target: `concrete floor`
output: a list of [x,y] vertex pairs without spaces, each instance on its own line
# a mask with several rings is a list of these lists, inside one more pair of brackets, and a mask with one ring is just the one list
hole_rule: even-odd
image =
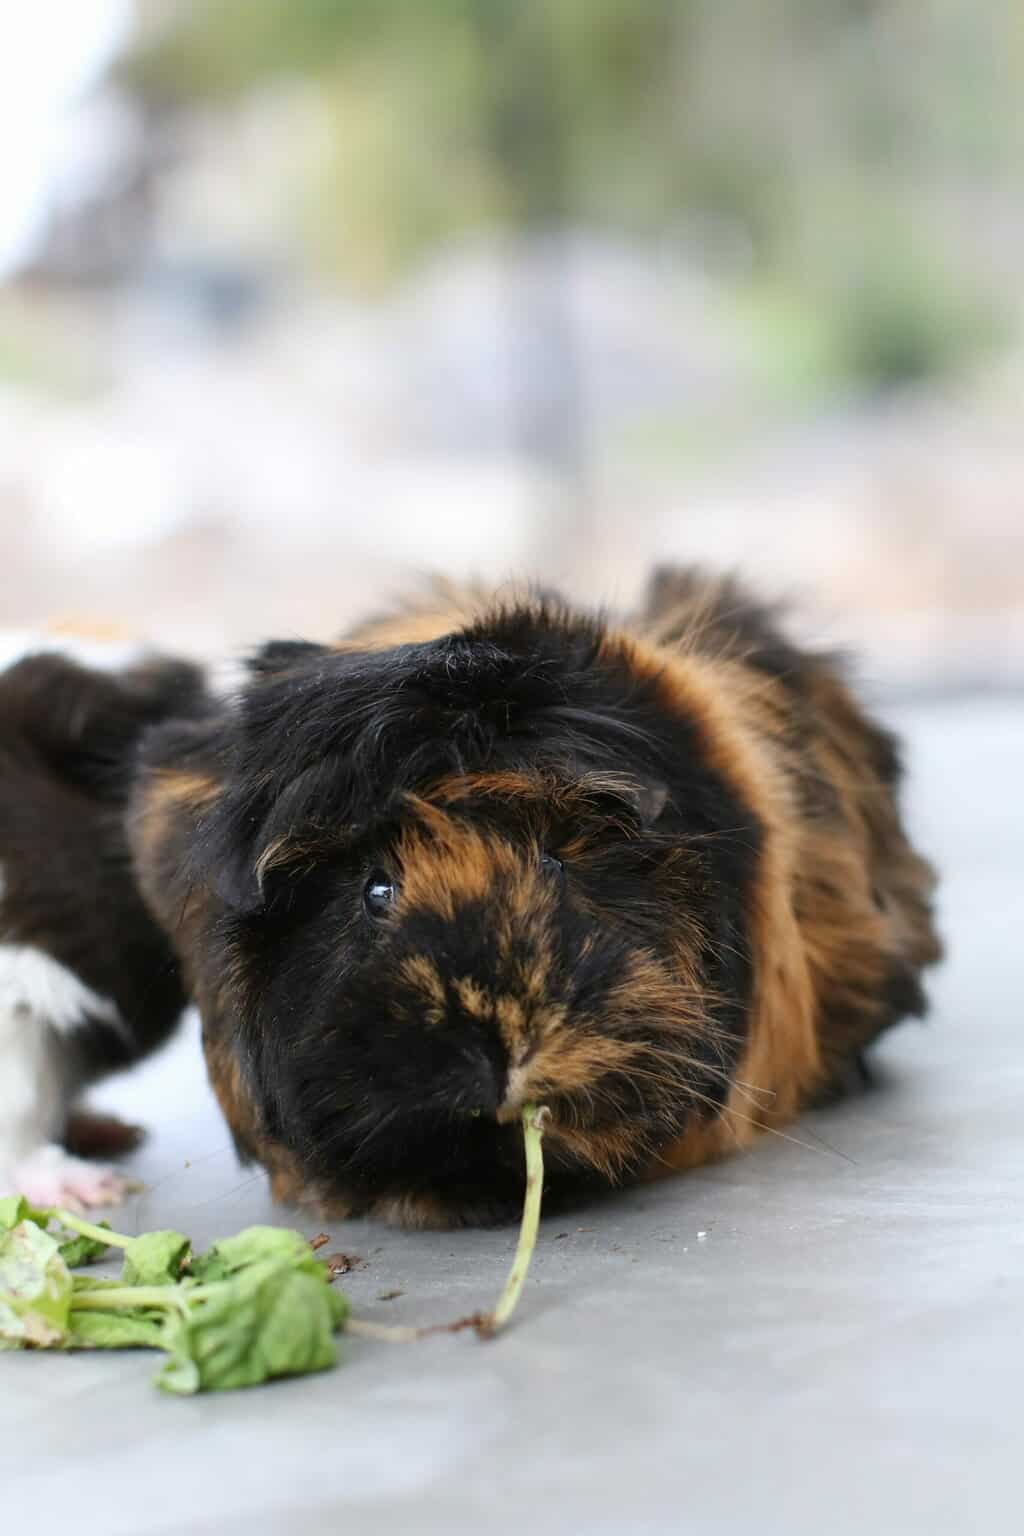
[[[800,1122],[791,1140],[769,1137],[743,1157],[545,1224],[516,1326],[494,1344],[448,1335],[407,1348],[350,1340],[337,1372],[266,1389],[194,1400],[165,1399],[150,1387],[152,1355],[0,1358],[0,1499],[4,1532],[127,1536],[371,1532],[610,1532],[962,1533],[1019,1529],[1019,1469],[1024,1450],[1024,1225],[1022,1217],[1024,1069],[1017,967],[1024,938],[1024,708],[1017,702],[979,701],[901,711],[913,752],[912,821],[945,872],[942,912],[951,958],[934,983],[931,1021],[899,1030],[877,1053],[878,1090]],[[149,1189],[123,1213],[125,1229],[181,1226],[200,1244],[255,1220],[290,1220],[270,1207],[262,1179],[238,1170],[205,1087],[192,1032],[139,1076],[108,1087],[101,1102],[149,1119],[154,1134],[135,1162]],[[491,1301],[507,1270],[511,1232],[411,1235],[353,1222],[331,1228],[332,1244],[366,1260],[344,1283],[358,1312],[397,1321],[443,1319]]]

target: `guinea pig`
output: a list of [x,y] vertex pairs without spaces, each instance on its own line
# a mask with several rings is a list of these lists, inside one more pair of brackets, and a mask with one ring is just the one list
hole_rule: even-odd
[[140,888],[175,945],[200,1010],[209,1075],[242,1157],[265,1164],[277,1197],[421,1227],[488,1222],[513,1216],[523,1193],[521,1106],[546,1104],[546,1198],[560,1200],[697,1165],[784,1123],[839,1083],[880,1030],[925,1008],[919,973],[940,955],[931,915],[932,869],[911,849],[900,822],[898,746],[856,704],[833,657],[797,648],[741,586],[688,570],[657,572],[643,612],[621,624],[543,594],[515,598],[453,592],[361,627],[335,646],[281,641],[262,648],[234,708],[195,724],[165,724],[146,735],[129,822]]
[[134,755],[144,730],[169,716],[196,714],[205,699],[200,675],[190,664],[145,658],[122,647],[76,642],[88,666],[55,649],[77,647],[65,636],[15,636],[0,669],[0,1193],[20,1192],[37,1205],[86,1206],[108,1204],[120,1198],[127,1186],[113,1168],[73,1154],[126,1151],[138,1133],[112,1119],[89,1115],[75,1105],[80,1093],[101,1076],[136,1062],[166,1039],[186,1004],[180,967],[170,942],[142,902],[133,874],[123,815],[134,776]]

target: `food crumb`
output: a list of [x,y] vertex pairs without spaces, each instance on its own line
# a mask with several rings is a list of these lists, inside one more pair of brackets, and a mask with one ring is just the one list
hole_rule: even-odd
[[327,1244],[330,1240],[329,1236],[326,1232],[321,1232],[309,1240],[309,1246],[315,1252]]
[[378,1293],[377,1299],[380,1301],[389,1301],[400,1297],[404,1295],[404,1291],[400,1289],[394,1289]]
[[338,1252],[328,1256],[326,1261],[328,1276],[331,1280],[357,1269],[366,1268],[366,1262],[357,1254],[350,1254]]
[[567,1232],[560,1232],[555,1235],[555,1240],[566,1239],[570,1234]]
[[697,1236],[698,1241],[702,1241],[706,1240],[708,1236],[708,1232],[706,1230],[698,1231]]

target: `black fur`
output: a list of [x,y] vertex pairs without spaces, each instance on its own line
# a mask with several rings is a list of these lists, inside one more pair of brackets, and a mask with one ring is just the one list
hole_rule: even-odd
[[85,1021],[66,1042],[69,1080],[80,1084],[139,1059],[166,1039],[186,1004],[175,952],[141,900],[134,878],[123,818],[135,774],[135,757],[142,733],[168,715],[194,713],[206,706],[199,671],[185,662],[153,661],[115,675],[94,671],[56,654],[41,653],[29,656],[0,674],[0,860],[5,888],[0,906],[0,940],[39,948],[68,968],[95,992],[117,1004],[121,1028],[99,1018]]
[[[637,1131],[634,1173],[659,1139],[722,1102],[744,1038],[751,977],[744,901],[759,842],[757,820],[705,761],[696,729],[660,706],[656,681],[642,682],[622,657],[602,647],[603,626],[547,602],[426,643],[363,651],[273,644],[257,657],[238,712],[188,730],[171,726],[150,736],[144,752],[145,772],[180,766],[209,773],[223,788],[170,858],[181,882],[169,905],[206,890],[212,902],[192,951],[208,1035],[230,1040],[256,1103],[261,1133],[290,1150],[317,1188],[360,1208],[391,1195],[427,1192],[479,1217],[506,1212],[521,1187],[521,1144],[515,1127],[494,1122],[510,1063],[494,1028],[475,1025],[460,1006],[453,981],[470,976],[488,995],[514,993],[522,970],[545,960],[545,1001],[613,1036],[655,1041],[658,1023],[625,1002],[606,1020],[604,1000],[638,952],[667,961],[678,926],[682,885],[714,1031],[693,1039],[687,1062],[675,1069],[673,1107],[662,1088],[625,1075],[605,1074],[598,1108],[566,1098],[566,1110],[597,1130],[631,1116]],[[370,870],[394,867],[396,842],[415,817],[406,799],[454,777],[483,770],[540,773],[569,788],[592,776],[619,776],[623,786],[595,793],[569,826],[544,801],[470,799],[451,808],[457,821],[500,839],[528,864],[582,836],[587,856],[568,861],[556,905],[517,932],[512,956],[499,954],[494,935],[513,897],[496,873],[485,895],[459,903],[453,917],[406,907],[381,931],[366,920],[359,897]],[[444,1024],[425,1025],[423,1002],[402,978],[402,960],[422,954],[438,957],[446,991]],[[551,1146],[551,1185],[591,1179],[585,1163]],[[261,864],[283,838],[295,850],[261,875]],[[230,1003],[216,983],[225,974],[239,979]],[[657,821],[644,826],[644,803],[655,806]]]

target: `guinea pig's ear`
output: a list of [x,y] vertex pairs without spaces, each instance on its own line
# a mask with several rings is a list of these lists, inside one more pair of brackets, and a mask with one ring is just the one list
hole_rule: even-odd
[[262,898],[254,868],[256,855],[253,822],[239,796],[225,787],[219,798],[211,804],[206,814],[196,822],[186,855],[186,867],[189,884],[208,887],[223,905],[240,914],[250,914],[261,908]]
[[[241,915],[253,915],[272,903],[276,889],[295,865],[308,867],[319,846],[316,831],[317,810],[324,804],[324,790],[338,777],[337,758],[328,758],[305,769],[266,806],[256,813],[251,798],[227,799],[218,812],[204,852],[204,877],[224,904]],[[300,859],[289,858],[289,847],[299,849]]]
[[669,796],[668,786],[663,782],[655,780],[639,780],[632,788],[630,796],[644,829],[651,827],[659,820],[667,805]]
[[297,663],[328,652],[328,647],[312,642],[297,640],[279,640],[266,643],[248,660],[248,667],[251,673],[258,677],[267,677],[286,670]]
[[206,886],[224,906],[239,915],[253,915],[263,906],[263,897],[256,871],[256,862],[263,844],[262,826],[266,819],[266,809],[236,785],[227,784],[204,816],[196,824],[187,857],[189,879],[193,884]]
[[263,892],[255,869],[253,851],[250,846],[221,855],[210,863],[206,872],[207,881],[222,904],[241,916],[252,916],[264,906]]

